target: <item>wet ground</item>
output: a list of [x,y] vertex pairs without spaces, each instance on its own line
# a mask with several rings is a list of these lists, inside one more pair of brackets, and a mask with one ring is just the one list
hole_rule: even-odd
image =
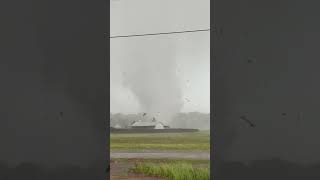
[[[110,158],[113,159],[122,159],[120,158],[127,159],[181,159],[206,160],[210,160],[210,152],[181,152],[159,151],[153,151],[145,150],[147,151],[139,152],[117,151],[112,151],[110,154]],[[114,160],[116,161],[111,161],[110,168],[111,176],[110,180],[162,180],[163,178],[152,177],[148,177],[141,175],[130,173],[130,168],[134,167],[134,161],[118,161]]]
[[121,151],[123,152],[111,152],[110,154],[111,158],[147,158],[145,159],[152,158],[166,158],[185,159],[192,159],[205,160],[209,160],[210,158],[210,152],[127,152]]
[[140,177],[134,176],[121,177],[117,176],[111,176],[111,178],[109,179],[114,180],[163,180],[160,178],[151,177],[147,177],[139,176]]
[[[111,159],[122,159],[120,158],[129,159],[180,159],[184,159],[205,160],[209,160],[210,158],[210,153],[208,152],[169,152],[159,151],[155,152],[155,151],[133,152],[120,151],[114,152],[114,151],[110,153]],[[151,177],[147,177],[142,175],[131,173],[130,170],[135,165],[135,161],[122,161],[112,160],[110,166],[111,178],[109,179],[114,180],[161,180],[164,178]],[[201,165],[198,166],[201,167]]]
[[129,172],[130,168],[134,167],[134,163],[132,162],[122,162],[112,161],[110,165],[111,170],[110,168],[111,175],[110,179],[113,180],[163,180],[163,178],[151,177],[149,177],[137,174],[131,173]]

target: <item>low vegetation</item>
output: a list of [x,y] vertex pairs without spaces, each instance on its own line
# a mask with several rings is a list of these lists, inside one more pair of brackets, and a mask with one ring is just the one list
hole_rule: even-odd
[[170,180],[196,180],[194,179],[201,180],[209,180],[210,178],[210,168],[196,168],[191,165],[193,164],[177,162],[175,163],[163,163],[159,164],[149,163],[136,163],[135,167],[130,170],[135,173],[139,173],[150,176],[153,176],[166,178]]
[[110,139],[110,147],[111,151],[117,150],[132,151],[155,150],[159,151],[160,150],[186,151],[210,151],[210,135],[208,130],[203,132],[187,133],[154,133],[132,134],[111,134]]

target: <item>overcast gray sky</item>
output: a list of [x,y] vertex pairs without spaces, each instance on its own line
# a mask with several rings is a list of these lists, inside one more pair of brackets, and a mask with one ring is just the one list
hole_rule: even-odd
[[[129,60],[134,61],[135,58],[126,53],[128,48],[133,47],[138,49],[140,46],[146,52],[154,52],[159,45],[158,41],[168,41],[174,48],[174,57],[177,62],[177,75],[181,85],[183,99],[188,98],[190,102],[184,101],[182,112],[189,112],[195,111],[204,112],[210,112],[210,32],[199,32],[195,33],[191,33],[171,35],[163,35],[155,37],[151,40],[142,39],[138,37],[121,39],[110,39],[111,50],[110,93],[110,112],[115,113],[119,112],[126,113],[134,113],[142,111],[139,103],[131,90],[123,86],[123,75],[124,71],[123,62]],[[110,32],[111,36],[122,35],[150,33],[178,31],[200,29],[206,29],[210,28],[210,0],[115,0],[111,0],[111,17]],[[166,58],[166,54],[162,52],[162,58]]]

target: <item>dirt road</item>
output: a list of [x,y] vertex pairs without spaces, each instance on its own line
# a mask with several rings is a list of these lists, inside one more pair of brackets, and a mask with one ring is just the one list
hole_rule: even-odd
[[140,176],[141,177],[129,176],[111,176],[111,178],[110,176],[111,180],[163,180],[163,178],[150,177],[146,177]]
[[110,178],[112,180],[163,180],[163,178],[154,177],[150,177],[142,175],[136,174],[129,172],[129,169],[135,166],[133,162],[111,162],[110,167],[111,168],[110,175],[111,175]]
[[152,158],[158,159],[163,158],[184,159],[192,159],[205,160],[209,160],[210,158],[210,152],[111,152],[110,155],[111,159],[114,158],[129,158],[127,159],[134,158],[147,158],[145,159]]

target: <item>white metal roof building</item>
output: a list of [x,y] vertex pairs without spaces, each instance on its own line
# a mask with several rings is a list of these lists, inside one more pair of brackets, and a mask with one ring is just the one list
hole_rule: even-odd
[[136,121],[138,122],[133,122],[135,123],[131,124],[131,128],[133,128],[140,129],[138,128],[145,129],[163,129],[168,128],[170,127],[161,122],[148,122]]

